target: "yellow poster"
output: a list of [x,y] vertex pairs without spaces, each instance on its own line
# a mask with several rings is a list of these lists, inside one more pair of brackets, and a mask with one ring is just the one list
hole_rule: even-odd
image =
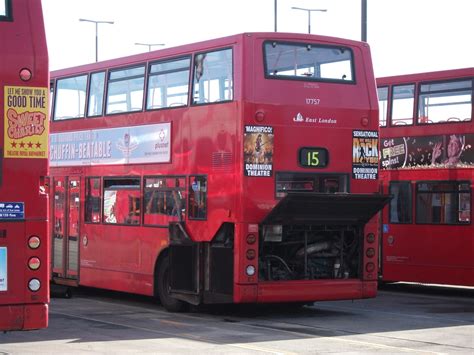
[[31,87],[5,86],[4,91],[4,158],[48,158],[48,113],[48,88],[44,87]]

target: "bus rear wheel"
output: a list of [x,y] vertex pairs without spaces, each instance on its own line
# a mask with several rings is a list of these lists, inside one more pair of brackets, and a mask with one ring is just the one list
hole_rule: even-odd
[[157,286],[157,294],[159,298],[161,303],[166,310],[170,312],[184,312],[187,308],[187,303],[177,299],[173,298],[170,293],[170,285],[169,258],[167,255],[160,264],[157,275],[155,273],[155,282]]

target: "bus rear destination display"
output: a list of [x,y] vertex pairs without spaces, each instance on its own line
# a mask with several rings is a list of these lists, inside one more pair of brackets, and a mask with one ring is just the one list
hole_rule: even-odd
[[327,149],[323,148],[311,147],[304,147],[299,150],[299,155],[298,159],[299,163],[302,167],[313,168],[322,168],[327,166],[328,164],[329,153],[328,153]]

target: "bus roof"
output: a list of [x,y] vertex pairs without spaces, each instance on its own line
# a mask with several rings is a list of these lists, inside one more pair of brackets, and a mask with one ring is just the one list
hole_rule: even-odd
[[469,68],[464,68],[447,70],[430,72],[419,73],[399,75],[393,76],[381,77],[376,79],[378,86],[401,83],[424,81],[442,80],[449,79],[458,77],[461,78],[465,78],[470,76],[474,76],[474,66]]
[[73,73],[89,72],[102,69],[105,67],[114,67],[122,66],[139,62],[143,62],[155,59],[157,55],[161,58],[174,57],[192,52],[210,49],[220,47],[241,41],[243,37],[264,37],[269,39],[295,41],[303,41],[311,38],[315,41],[322,43],[334,44],[337,43],[343,45],[357,47],[364,46],[369,47],[368,43],[357,41],[333,37],[296,33],[268,32],[253,32],[249,33],[244,33],[213,39],[181,45],[180,46],[165,48],[143,53],[121,57],[94,63],[56,70],[51,72],[51,78],[60,77]]

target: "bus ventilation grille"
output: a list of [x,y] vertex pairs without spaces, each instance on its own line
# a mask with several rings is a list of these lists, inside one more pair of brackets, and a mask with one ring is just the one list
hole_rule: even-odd
[[212,155],[212,170],[215,172],[231,173],[232,171],[232,153],[230,152],[213,152]]

